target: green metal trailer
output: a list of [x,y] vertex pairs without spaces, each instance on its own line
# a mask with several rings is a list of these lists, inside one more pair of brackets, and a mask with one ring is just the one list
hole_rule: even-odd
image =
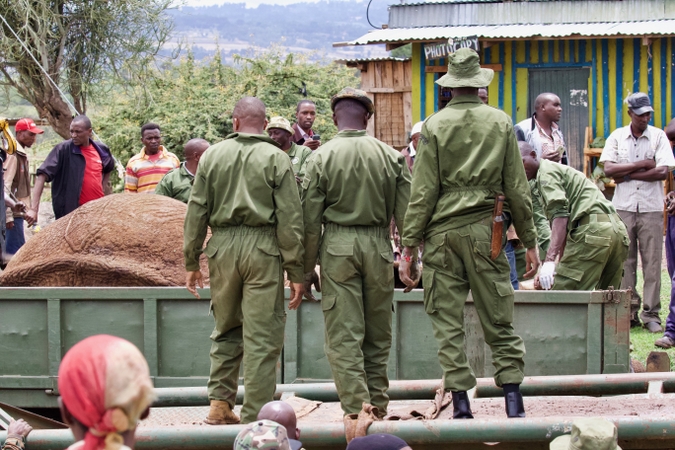
[[[628,400],[629,404],[640,402],[651,410],[637,417],[631,408],[623,414],[602,414],[604,418],[613,422],[618,427],[619,445],[624,449],[675,449],[675,421],[672,407],[666,412],[662,407],[673,402],[675,389],[675,373],[644,373],[639,374],[589,375],[546,377],[525,377],[522,388],[527,408],[539,401],[561,401],[566,395],[582,407],[588,396],[615,396],[608,399]],[[569,432],[574,419],[585,415],[583,411],[571,409],[561,416],[529,417],[525,419],[481,418],[454,421],[446,419],[374,422],[367,430],[368,434],[381,433],[394,434],[404,439],[416,450],[463,449],[476,450],[490,445],[503,450],[528,449],[547,449],[550,442],[558,436]],[[243,425],[221,426],[208,426],[180,417],[189,409],[176,405],[208,405],[204,388],[158,388],[159,398],[150,413],[150,418],[139,426],[136,433],[138,450],[178,449],[183,450],[218,450],[230,448]],[[339,406],[328,403],[338,400],[333,382],[312,384],[278,385],[276,397],[294,395],[323,402],[316,411],[300,419],[301,438],[305,448],[329,450],[345,449],[345,439]],[[434,395],[438,380],[392,381],[390,408],[416,399],[429,401]],[[45,429],[32,431],[26,444],[29,450],[62,450],[72,443],[73,437],[69,430]],[[481,400],[504,395],[490,379],[479,379],[472,405],[479,405]],[[339,417],[330,419],[321,409],[327,406]],[[196,415],[201,418],[208,410],[208,406],[203,406]],[[163,423],[155,417],[163,415],[172,419]],[[6,434],[0,430],[0,443]],[[496,403],[504,402],[498,397]],[[320,417],[311,417],[316,412]]]
[[[197,300],[183,288],[0,288],[0,401],[20,407],[56,407],[58,366],[65,352],[78,341],[93,334],[108,333],[128,339],[140,348],[148,361],[156,387],[205,387],[209,368],[210,335],[214,321],[209,315],[210,290],[201,290],[202,300]],[[629,295],[620,291],[566,292],[520,291],[515,296],[514,328],[526,343],[526,376],[624,373],[629,373]],[[423,304],[422,290],[406,294],[397,290],[394,298],[393,345],[389,363],[389,375],[392,380],[440,379],[441,371],[437,358],[437,346]],[[332,379],[323,348],[323,318],[320,303],[303,302],[299,310],[288,312],[284,349],[278,372],[278,383],[320,382]],[[490,351],[485,344],[475,308],[470,297],[465,308],[466,350],[477,377],[490,377],[493,373]]]
[[[402,438],[415,450],[433,450],[452,449],[475,450],[493,447],[500,450],[548,450],[550,441],[556,437],[569,432],[574,418],[543,418],[539,419],[499,420],[480,420],[389,422],[376,422],[368,428],[369,434],[382,433],[394,434]],[[221,450],[232,448],[235,437],[244,426],[221,426],[142,428],[137,431],[136,450],[146,450],[178,449],[183,450]],[[675,449],[675,423],[670,416],[659,419],[649,419],[626,417],[605,417],[617,426],[621,449]],[[306,449],[344,450],[346,445],[342,423],[329,423],[321,426],[302,430],[301,438]],[[37,430],[32,432],[27,441],[27,447],[31,450],[63,450],[73,443],[72,433],[68,430]],[[4,440],[4,433],[0,432],[0,441]]]

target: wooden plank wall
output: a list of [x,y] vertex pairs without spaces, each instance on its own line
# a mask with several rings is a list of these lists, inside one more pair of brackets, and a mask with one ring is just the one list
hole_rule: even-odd
[[368,93],[375,106],[375,116],[369,123],[367,132],[371,135],[396,148],[404,148],[408,143],[408,134],[412,127],[412,90],[411,61],[366,61],[361,68],[361,88]]

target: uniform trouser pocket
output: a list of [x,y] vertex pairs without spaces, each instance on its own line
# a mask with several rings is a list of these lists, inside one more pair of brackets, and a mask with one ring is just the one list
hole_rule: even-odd
[[434,314],[437,310],[435,302],[435,297],[434,272],[432,269],[424,267],[422,276],[424,288],[424,306],[426,314]]
[[504,325],[513,323],[514,297],[514,290],[509,280],[492,281],[497,294],[498,295],[493,296],[492,321],[495,324]]
[[326,243],[321,254],[321,270],[322,276],[327,276],[339,283],[344,282],[357,275],[357,271],[355,266],[354,253],[354,244],[348,244]]
[[324,240],[322,252],[322,307],[325,324],[325,350],[337,388],[342,408],[347,413],[359,413],[364,401],[386,410],[388,399],[386,392],[388,386],[387,365],[391,343],[392,306],[393,294],[393,265],[390,245],[386,240],[366,234],[330,232]]
[[592,290],[597,288],[602,278],[605,268],[608,264],[614,245],[620,236],[616,234],[611,224],[602,222],[603,223],[593,223],[579,227],[569,233],[567,238],[563,256],[556,268],[556,275],[553,290]]

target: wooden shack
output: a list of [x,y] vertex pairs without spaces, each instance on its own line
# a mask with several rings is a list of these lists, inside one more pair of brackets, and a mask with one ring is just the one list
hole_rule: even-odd
[[581,171],[584,163],[585,131],[589,126],[593,137],[608,137],[612,131],[630,123],[625,98],[634,91],[649,94],[654,111],[650,124],[661,129],[674,116],[675,84],[675,0],[536,0],[522,1],[500,0],[406,0],[390,3],[388,24],[351,41],[334,43],[335,47],[387,44],[387,51],[412,43],[412,62],[405,63],[412,73],[412,122],[423,120],[442,108],[449,98],[446,91],[434,83],[446,72],[452,41],[476,39],[482,64],[492,67],[496,73],[488,89],[489,104],[506,112],[516,124],[532,115],[535,98],[542,92],[555,92],[564,104],[560,126],[565,136],[570,165]]
[[375,105],[375,113],[368,126],[368,133],[397,149],[401,149],[408,145],[408,136],[413,125],[412,112],[412,63],[410,59],[388,57],[384,58],[341,60],[335,62],[359,69],[361,76],[361,89],[368,93]]

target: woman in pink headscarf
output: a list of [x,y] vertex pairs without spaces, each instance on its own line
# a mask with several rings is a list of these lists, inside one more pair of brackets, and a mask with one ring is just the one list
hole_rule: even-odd
[[155,397],[147,363],[140,351],[132,344],[124,339],[107,335],[97,335],[85,339],[74,346],[66,353],[59,369],[58,385],[61,396],[59,402],[63,419],[69,425],[77,442],[69,447],[69,450],[128,450],[134,446],[135,440],[134,434],[138,421],[147,417],[149,408]]

